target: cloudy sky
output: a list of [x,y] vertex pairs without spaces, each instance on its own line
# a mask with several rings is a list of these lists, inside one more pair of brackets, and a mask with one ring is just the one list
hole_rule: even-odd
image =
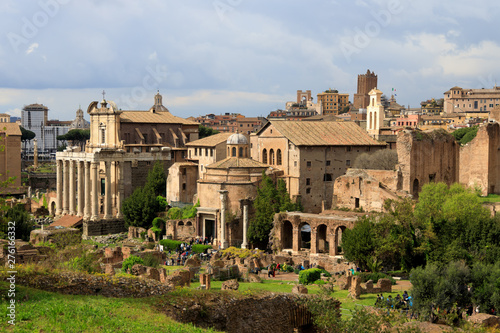
[[122,109],[148,109],[158,88],[162,94],[164,104],[173,114],[184,117],[214,113],[237,112],[249,116],[265,116],[272,110],[283,108],[286,101],[295,99],[296,90],[312,90],[314,96],[325,89],[333,88],[352,96],[356,91],[358,75],[372,69],[378,76],[378,88],[389,96],[395,87],[398,103],[417,107],[421,100],[442,97],[444,91],[455,85],[470,88],[491,88],[500,78],[500,35],[497,30],[500,7],[494,0],[455,1],[361,0],[300,1],[292,0],[199,0],[181,1],[159,0],[41,0],[37,1],[1,0],[0,8],[0,112],[19,116],[23,105],[41,102],[50,108],[49,119],[72,120],[80,104],[85,111],[91,101],[102,99],[102,91]]

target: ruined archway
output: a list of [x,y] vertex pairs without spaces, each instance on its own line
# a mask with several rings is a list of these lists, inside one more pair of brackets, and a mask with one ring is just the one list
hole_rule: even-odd
[[346,228],[345,226],[339,226],[335,228],[334,241],[335,241],[334,248],[335,254],[339,254],[343,252],[342,247],[342,235]]
[[285,220],[282,225],[282,248],[285,249],[292,249],[293,247],[293,227],[291,222],[287,220]]
[[321,224],[317,227],[316,240],[317,252],[320,253],[329,253],[329,244],[327,236],[327,227],[325,224]]
[[311,247],[311,228],[309,224],[310,223],[305,222],[300,225],[299,232],[299,250],[302,249],[310,249]]

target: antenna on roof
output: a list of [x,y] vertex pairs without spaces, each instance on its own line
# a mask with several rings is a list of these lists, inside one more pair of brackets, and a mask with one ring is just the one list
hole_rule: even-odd
[[105,90],[102,91],[103,99],[104,101],[105,99]]

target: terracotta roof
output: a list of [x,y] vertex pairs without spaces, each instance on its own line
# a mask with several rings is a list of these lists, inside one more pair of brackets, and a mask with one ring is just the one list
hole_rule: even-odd
[[21,136],[22,135],[19,124],[14,123],[0,123],[0,132],[4,132],[8,135],[17,135]]
[[368,136],[370,135],[354,122],[340,122],[318,121],[271,121],[271,124],[284,136],[297,146],[348,146],[385,145],[385,143],[381,143]]
[[50,226],[56,226],[71,227],[75,227],[82,224],[83,220],[83,218],[79,216],[69,215],[64,215],[56,221],[50,224]]
[[208,146],[213,147],[218,144],[224,142],[234,133],[230,132],[225,132],[216,134],[197,140],[187,143],[186,146]]
[[249,158],[230,157],[225,159],[206,166],[206,168],[222,169],[233,168],[239,168],[237,167],[246,168],[265,168],[270,167],[267,165]]
[[169,112],[160,112],[138,111],[123,111],[120,115],[120,121],[123,122],[148,123],[171,123],[189,125],[198,125],[198,123],[181,118],[173,115]]

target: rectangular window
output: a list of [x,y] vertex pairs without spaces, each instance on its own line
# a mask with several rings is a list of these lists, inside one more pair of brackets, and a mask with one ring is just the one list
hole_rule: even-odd
[[183,183],[182,185],[182,189],[183,191],[186,190],[186,183]]
[[306,194],[310,194],[311,190],[311,188],[306,188]]
[[324,181],[328,181],[329,182],[333,180],[332,174],[324,174]]
[[105,194],[105,180],[103,177],[101,180],[101,195],[104,196]]
[[306,186],[310,186],[311,184],[310,178],[306,178]]
[[346,152],[350,152],[351,150],[351,146],[347,146],[346,148]]
[[294,167],[297,167],[297,161],[294,161]]
[[213,157],[213,153],[214,149],[211,149],[210,152],[210,156]]
[[351,165],[351,161],[350,160],[346,160],[346,166],[350,166]]
[[312,162],[311,161],[307,161],[306,163],[307,167],[311,167],[312,166]]
[[331,165],[331,161],[329,160],[326,161],[326,166],[330,166]]
[[195,148],[194,149],[194,156],[197,156],[197,150],[199,149]]

